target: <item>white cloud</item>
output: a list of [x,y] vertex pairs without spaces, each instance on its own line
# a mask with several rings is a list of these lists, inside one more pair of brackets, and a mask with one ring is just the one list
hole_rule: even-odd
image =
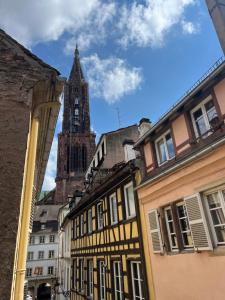
[[109,103],[113,103],[117,101],[125,95],[131,93],[137,89],[140,85],[142,81],[141,68],[129,67],[124,60],[115,57],[111,57],[106,59],[100,59],[97,54],[95,54],[88,57],[83,58],[82,61],[87,71],[87,75],[92,95],[103,98]]
[[76,44],[78,44],[80,50],[85,50],[89,49],[91,45],[99,43],[104,43],[107,36],[107,33],[110,23],[113,19],[116,13],[116,7],[115,3],[109,2],[106,4],[98,4],[89,16],[84,25],[79,30],[75,31],[72,37],[67,40],[64,50],[66,54],[71,53],[74,51]]
[[[0,23],[0,27],[5,30],[19,41],[30,47],[35,43],[56,40],[65,32],[67,32],[71,35],[75,35],[88,24],[90,24],[89,20],[93,20],[95,15],[99,16],[96,25],[102,26],[106,23],[113,9],[112,3],[102,4],[102,0],[37,0],[39,1],[21,0],[17,1],[13,0],[0,0],[0,8],[1,14]],[[96,27],[92,29],[96,31]]]
[[181,24],[185,11],[187,7],[196,3],[196,0],[144,0],[141,5],[135,1],[129,6],[123,6],[121,14],[121,18],[118,27],[121,32],[121,36],[119,40],[120,44],[126,47],[130,44],[134,44],[141,47],[152,46],[162,46],[166,35],[171,29],[174,25]]
[[42,189],[42,190],[47,191],[48,191],[52,190],[55,186],[56,167],[57,165],[57,155],[58,141],[56,136],[53,140],[53,141],[49,158],[45,175],[44,183]]
[[195,34],[199,32],[199,26],[198,24],[194,24],[194,23],[183,20],[181,24],[182,24],[182,28],[184,33],[187,34]]

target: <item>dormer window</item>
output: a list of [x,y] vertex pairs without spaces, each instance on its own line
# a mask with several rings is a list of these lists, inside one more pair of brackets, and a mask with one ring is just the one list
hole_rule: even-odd
[[160,136],[155,142],[157,156],[158,164],[160,165],[171,159],[175,156],[174,146],[172,138],[170,131],[167,131],[167,132]]
[[205,138],[211,133],[210,131],[213,126],[214,121],[218,118],[218,115],[212,99],[208,99],[208,97],[206,100],[202,102],[191,111],[191,115],[195,133],[196,137],[196,138],[203,137],[201,138]]

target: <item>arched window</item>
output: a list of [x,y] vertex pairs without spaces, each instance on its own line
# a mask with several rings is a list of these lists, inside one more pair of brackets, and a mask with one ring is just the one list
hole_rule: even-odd
[[77,96],[75,99],[75,104],[78,105],[79,104],[79,100]]

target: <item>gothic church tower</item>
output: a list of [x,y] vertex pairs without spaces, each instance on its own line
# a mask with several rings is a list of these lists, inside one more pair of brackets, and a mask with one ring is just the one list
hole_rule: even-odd
[[64,90],[64,108],[62,132],[58,135],[58,148],[57,169],[56,184],[55,203],[66,203],[68,195],[72,195],[75,190],[82,190],[84,186],[83,184],[84,180],[84,174],[91,160],[95,150],[95,134],[91,132],[90,125],[89,99],[88,90],[88,83],[85,81],[80,63],[79,52],[76,46],[73,65],[71,71],[69,79],[66,84]]

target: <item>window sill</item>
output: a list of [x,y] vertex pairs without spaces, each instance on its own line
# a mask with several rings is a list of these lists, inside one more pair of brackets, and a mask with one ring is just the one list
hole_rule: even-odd
[[194,249],[195,248],[189,248],[191,249],[186,249],[179,251],[180,250],[168,252],[165,253],[170,256],[182,254],[189,254],[193,253],[192,254],[196,252]]
[[225,245],[223,246],[217,246],[217,247],[212,250],[214,251],[210,251],[209,254],[210,257],[217,256],[225,256]]

